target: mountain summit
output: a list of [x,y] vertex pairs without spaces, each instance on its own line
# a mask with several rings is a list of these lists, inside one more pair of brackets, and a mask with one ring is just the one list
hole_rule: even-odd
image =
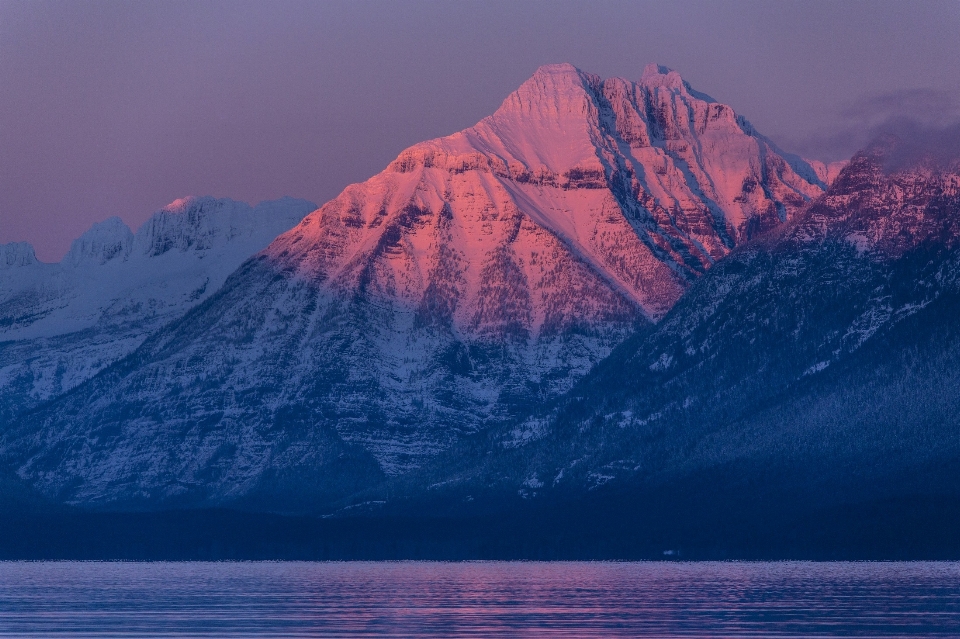
[[[502,288],[484,286],[492,276],[516,281],[518,312],[500,321],[533,334],[558,322],[596,321],[606,312],[633,308],[654,321],[669,309],[691,281],[743,239],[786,220],[825,187],[812,166],[780,152],[731,109],[689,88],[677,73],[650,64],[638,83],[616,78],[602,80],[566,64],[543,66],[490,116],[467,130],[407,148],[384,172],[359,185],[353,185],[274,243],[266,253],[274,262],[309,279],[327,281],[339,288],[364,288],[433,313],[448,314],[462,330],[498,330],[488,321]],[[574,283],[586,296],[556,296]]]
[[[535,405],[565,392],[630,333],[663,317],[693,281],[738,244],[763,230],[788,221],[826,187],[812,165],[782,153],[732,110],[693,90],[674,72],[650,65],[639,81],[601,79],[566,64],[541,67],[491,115],[469,129],[405,149],[382,173],[348,188],[242,265],[208,300],[154,334],[136,352],[70,393],[22,418],[3,438],[3,456],[46,495],[88,506],[234,504],[292,510],[325,508],[355,492],[415,470],[468,435],[514,420]],[[96,240],[85,252],[104,260],[114,245]]]

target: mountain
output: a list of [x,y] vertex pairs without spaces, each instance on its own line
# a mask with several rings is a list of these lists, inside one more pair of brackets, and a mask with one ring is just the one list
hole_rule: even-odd
[[[543,66],[490,116],[467,130],[405,149],[381,174],[348,188],[241,266],[214,295],[147,339],[136,352],[55,401],[22,416],[2,439],[2,458],[46,495],[77,504],[112,508],[228,505],[279,510],[322,510],[354,493],[413,472],[464,438],[514,421],[533,407],[561,395],[630,333],[662,318],[695,280],[736,245],[789,220],[824,189],[824,170],[781,152],[729,108],[690,88],[674,71],[650,65],[639,82],[599,78],[567,65]],[[88,250],[105,256],[118,244],[95,239]]]
[[960,163],[939,164],[923,157],[905,167],[893,161],[905,143],[888,137],[855,156],[823,197],[777,230],[740,246],[701,278],[660,323],[629,338],[563,397],[535,416],[481,444],[499,453],[482,457],[474,450],[460,450],[459,472],[438,464],[450,499],[490,487],[531,501],[569,499],[574,496],[631,495],[619,508],[643,507],[647,521],[685,520],[703,536],[718,521],[744,528],[781,520],[791,522],[781,536],[808,526],[833,535],[842,522],[864,535],[872,525],[895,527],[910,508],[927,508],[923,525],[949,526],[956,540],[956,507],[960,500],[960,377]]
[[24,242],[16,242],[7,244],[0,244],[0,269],[9,269],[37,264],[38,262],[31,244]]
[[64,393],[135,350],[151,333],[210,296],[244,260],[267,245],[279,233],[295,225],[316,206],[305,201],[286,198],[252,207],[241,202],[206,197],[180,199],[156,213],[134,234],[118,217],[100,222],[74,241],[69,252],[58,265],[38,262],[29,243],[0,245],[0,416],[8,420],[18,412]]

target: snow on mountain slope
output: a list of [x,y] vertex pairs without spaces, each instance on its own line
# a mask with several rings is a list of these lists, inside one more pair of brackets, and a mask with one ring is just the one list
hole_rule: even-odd
[[[822,191],[823,183],[809,163],[783,155],[732,110],[690,89],[674,71],[648,66],[640,81],[602,80],[568,65],[543,66],[490,116],[468,130],[407,148],[381,174],[349,187],[240,267],[208,301],[153,335],[132,357],[39,411],[24,417],[4,445],[5,457],[47,494],[81,504],[179,503],[220,504],[256,499],[275,508],[316,508],[344,490],[336,459],[349,460],[354,488],[414,470],[465,436],[502,424],[568,389],[636,327],[662,318],[695,279],[742,240],[787,220]],[[165,239],[145,245],[164,248],[200,240],[157,232]],[[123,243],[91,241],[98,257]],[[138,252],[139,232],[130,253]]]
[[33,265],[38,263],[33,248],[29,243],[23,242],[15,242],[7,244],[0,244],[0,269],[8,269]]
[[502,433],[502,453],[479,463],[482,470],[462,472],[465,482],[497,475],[518,491],[532,475],[549,485],[537,492],[594,490],[605,484],[648,487],[713,476],[748,483],[792,491],[816,491],[825,500],[854,499],[868,493],[877,498],[954,489],[958,458],[960,334],[956,320],[960,299],[960,166],[923,163],[890,171],[887,159],[901,142],[888,138],[856,155],[822,198],[781,228],[739,248],[702,278],[654,329],[628,339],[550,410]]
[[[565,259],[637,306],[649,319],[658,319],[674,304],[691,280],[740,241],[761,229],[779,224],[823,190],[813,168],[806,166],[807,179],[801,177],[777,151],[729,108],[689,89],[677,73],[649,65],[638,83],[615,78],[604,81],[566,64],[543,67],[506,100],[497,112],[468,130],[406,149],[384,172],[360,185],[353,185],[274,243],[266,253],[285,268],[346,290],[362,285],[414,305],[425,303],[436,268],[448,274],[448,311],[461,329],[475,326],[486,304],[481,293],[485,272],[510,264],[527,280],[533,312],[521,320],[524,329],[536,332],[545,323],[544,309],[551,306],[550,269]],[[590,309],[560,309],[561,315],[592,320]],[[572,302],[563,294],[553,304]]]
[[211,295],[243,260],[262,248],[279,233],[299,222],[315,205],[288,198],[252,207],[244,203],[207,197],[178,200],[155,214],[134,235],[118,217],[97,224],[74,242],[61,264],[38,263],[29,244],[0,246],[0,301],[0,406],[21,408],[64,392],[135,349],[148,334]]
[[95,224],[79,238],[72,243],[71,248],[63,261],[65,265],[76,267],[87,264],[101,265],[115,258],[124,259],[128,257],[133,246],[134,234],[119,217],[111,217],[104,221]]

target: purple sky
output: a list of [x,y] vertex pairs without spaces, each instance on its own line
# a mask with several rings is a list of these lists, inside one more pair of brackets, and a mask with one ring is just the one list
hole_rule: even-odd
[[694,87],[730,105],[785,149],[828,160],[847,156],[882,122],[908,115],[929,126],[946,126],[960,118],[960,2],[660,2],[281,2],[57,2],[0,0],[0,242],[30,240],[42,260],[59,261],[73,240],[94,222],[117,214],[135,228],[160,206],[185,195],[227,196],[252,202],[288,195],[323,202],[380,170],[406,146],[467,127],[492,111],[541,64],[566,61],[599,75],[638,78],[645,63],[656,62],[677,69]]

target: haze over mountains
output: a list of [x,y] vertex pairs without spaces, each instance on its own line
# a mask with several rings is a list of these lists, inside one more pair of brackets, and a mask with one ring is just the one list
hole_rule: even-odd
[[848,166],[816,164],[782,152],[730,108],[692,89],[674,71],[648,65],[639,81],[601,79],[566,64],[542,67],[490,116],[467,130],[405,149],[385,170],[310,213],[306,203],[287,200],[256,207],[205,198],[173,204],[133,235],[119,220],[103,222],[78,240],[62,265],[37,265],[27,245],[6,245],[0,253],[0,371],[5,428],[0,434],[0,461],[48,499],[92,509],[238,508],[271,512],[346,513],[355,508],[401,512],[410,501],[462,513],[481,512],[470,503],[485,494],[502,509],[623,489],[637,493],[722,476],[740,482],[778,478],[765,488],[779,495],[833,494],[830,503],[959,490],[947,477],[957,458],[953,354],[956,286],[960,175],[955,165],[918,161],[890,169],[901,142],[890,138],[858,154]]

